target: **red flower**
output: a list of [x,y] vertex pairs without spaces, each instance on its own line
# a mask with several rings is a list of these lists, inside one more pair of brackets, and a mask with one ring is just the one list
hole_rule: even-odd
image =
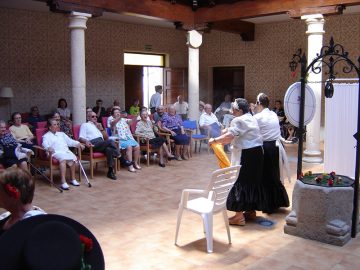
[[8,183],[5,186],[5,190],[6,192],[9,196],[14,198],[17,199],[20,197],[20,193],[18,189],[12,185]]
[[329,179],[328,181],[328,185],[331,186],[333,186],[334,183],[332,179]]
[[92,239],[87,237],[83,235],[80,235],[80,241],[84,244],[85,248],[85,251],[88,252],[92,250],[93,246],[93,241]]

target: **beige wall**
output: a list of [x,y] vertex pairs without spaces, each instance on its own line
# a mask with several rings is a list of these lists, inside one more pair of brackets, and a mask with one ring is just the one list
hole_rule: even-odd
[[[47,113],[55,108],[60,97],[65,97],[68,101],[71,109],[70,44],[67,16],[59,14],[8,9],[0,9],[0,86],[11,86],[16,94],[12,102],[12,110],[27,111],[31,105],[38,105],[43,113]],[[282,99],[287,87],[296,80],[290,76],[288,62],[298,47],[306,49],[306,24],[300,20],[256,25],[255,42],[243,42],[238,35],[214,31],[209,34],[204,34],[203,44],[200,48],[200,99],[211,102],[211,68],[215,66],[245,66],[245,97],[252,102],[260,90],[268,93],[272,100]],[[107,107],[116,97],[124,101],[124,82],[123,51],[143,51],[146,44],[152,45],[153,52],[165,53],[169,55],[169,67],[186,67],[188,62],[185,32],[168,29],[97,19],[89,19],[86,35],[87,105],[93,106],[97,98],[102,98]],[[360,15],[343,15],[327,18],[325,24],[325,42],[328,43],[330,35],[334,36],[336,42],[341,43],[350,54],[351,59],[355,61],[360,54]],[[4,118],[6,110],[3,100],[0,104],[0,118]]]

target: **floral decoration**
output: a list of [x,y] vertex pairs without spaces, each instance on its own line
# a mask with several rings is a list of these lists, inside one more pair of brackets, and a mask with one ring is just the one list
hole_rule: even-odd
[[80,235],[80,240],[84,246],[86,252],[90,252],[92,250],[93,246],[93,241],[92,239],[87,237],[83,235]]
[[91,270],[92,268],[92,266],[91,265],[86,263],[84,257],[84,253],[86,252],[90,252],[93,248],[93,241],[92,239],[87,237],[83,235],[80,235],[80,239],[82,247],[81,267],[80,270]]
[[5,190],[8,195],[13,198],[18,199],[20,197],[20,193],[18,189],[12,185],[8,183],[6,184],[5,185]]

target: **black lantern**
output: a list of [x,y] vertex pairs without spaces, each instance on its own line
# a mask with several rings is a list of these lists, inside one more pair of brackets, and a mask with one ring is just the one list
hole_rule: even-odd
[[325,85],[324,92],[325,97],[328,98],[332,98],[333,96],[334,91],[334,87],[332,81],[333,80],[328,80]]
[[294,61],[289,62],[289,66],[291,71],[294,72],[295,71],[297,67],[297,63],[293,60]]

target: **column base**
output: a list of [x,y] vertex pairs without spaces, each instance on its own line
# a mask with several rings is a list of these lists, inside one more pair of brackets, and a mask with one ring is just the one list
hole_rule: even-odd
[[312,163],[322,163],[323,161],[321,157],[304,157],[303,160],[303,162]]
[[322,154],[321,151],[317,150],[310,150],[306,149],[303,153],[305,154],[303,155],[314,156],[318,156]]

